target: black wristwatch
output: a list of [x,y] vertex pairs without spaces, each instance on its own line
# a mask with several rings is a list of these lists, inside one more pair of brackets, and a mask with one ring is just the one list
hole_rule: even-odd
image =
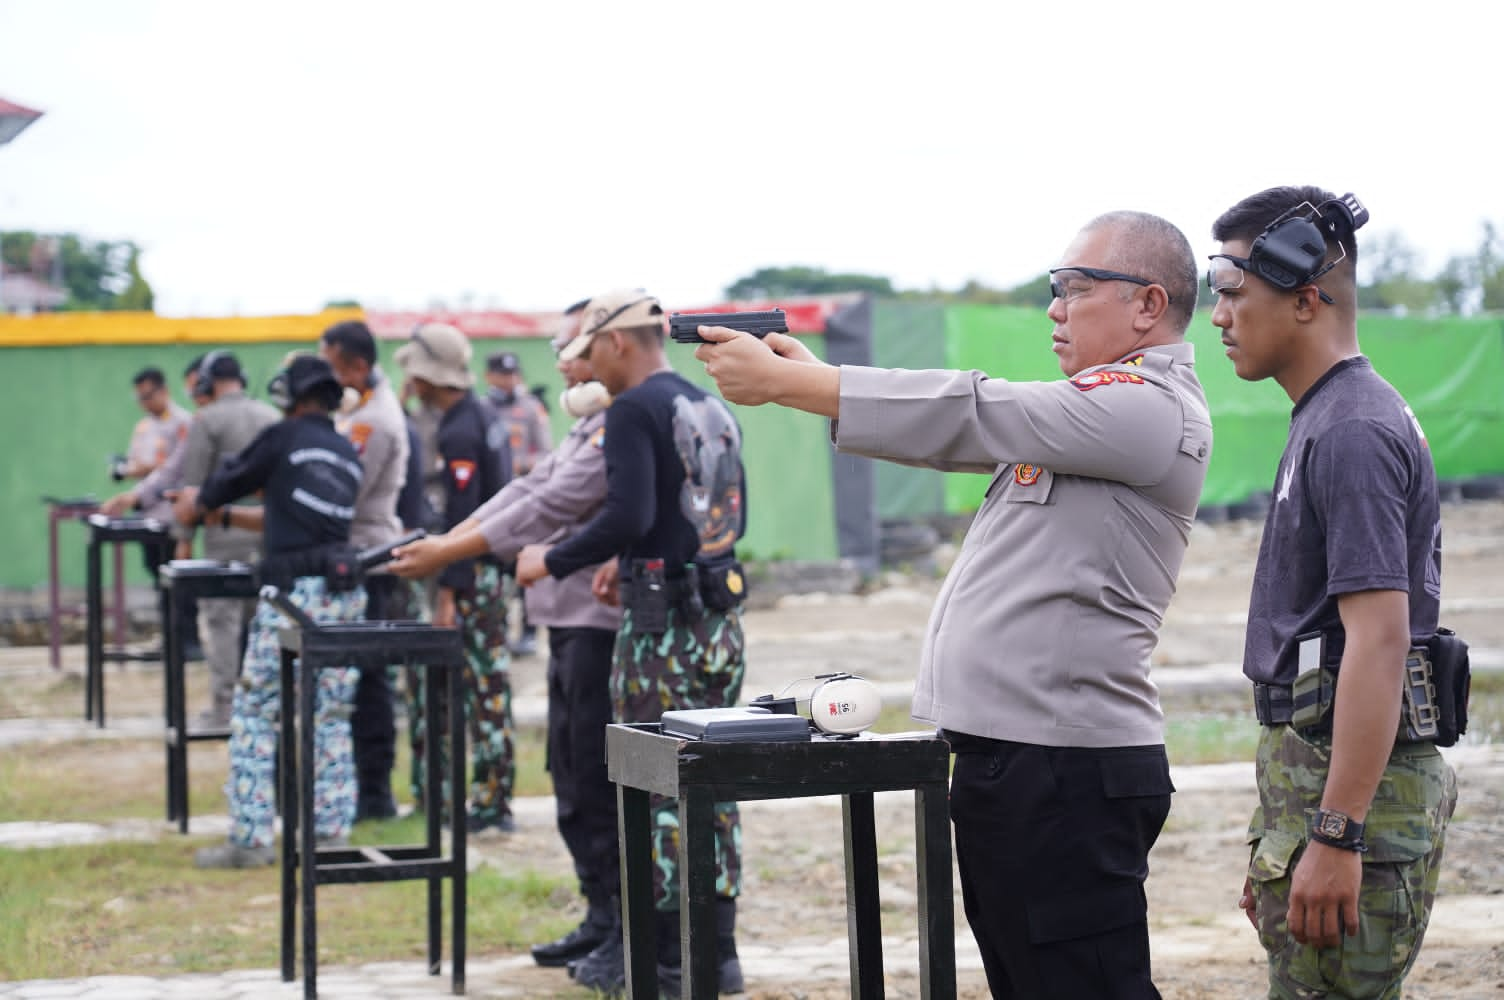
[[1310,840],[1329,846],[1358,853],[1366,853],[1367,847],[1363,837],[1365,828],[1363,823],[1354,821],[1343,813],[1318,807],[1313,817],[1310,827]]

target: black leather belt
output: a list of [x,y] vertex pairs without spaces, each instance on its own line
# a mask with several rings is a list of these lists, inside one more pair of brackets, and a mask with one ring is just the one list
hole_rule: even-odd
[[1252,687],[1256,714],[1259,724],[1269,726],[1286,724],[1291,721],[1294,706],[1291,687],[1282,685],[1272,685],[1255,682]]

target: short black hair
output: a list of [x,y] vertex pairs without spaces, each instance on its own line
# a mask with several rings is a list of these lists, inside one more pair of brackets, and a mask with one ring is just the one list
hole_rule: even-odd
[[138,386],[149,384],[155,389],[165,386],[165,376],[161,369],[155,366],[149,366],[136,373],[132,379],[132,384]]
[[367,324],[360,320],[347,320],[335,324],[326,329],[321,336],[322,342],[338,349],[343,356],[364,360],[367,364],[375,366],[377,359],[377,352],[374,337]]
[[206,354],[199,354],[192,359],[183,370],[182,374],[184,378],[194,376],[198,373]]
[[[1237,241],[1251,242],[1258,238],[1276,219],[1303,203],[1316,207],[1336,199],[1336,194],[1319,187],[1307,185],[1303,186],[1285,186],[1270,188],[1243,199],[1220,215],[1212,225],[1212,237],[1220,242]],[[1340,232],[1335,235],[1348,258],[1347,263],[1355,267],[1357,259],[1357,249],[1354,235],[1350,232]]]

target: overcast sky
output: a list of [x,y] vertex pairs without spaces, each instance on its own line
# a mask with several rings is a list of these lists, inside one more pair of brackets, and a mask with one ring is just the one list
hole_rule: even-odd
[[1274,184],[1310,183],[1359,194],[1374,216],[1363,237],[1397,229],[1423,250],[1426,271],[1478,246],[1483,218],[1504,223],[1498,115],[1503,7],[1490,3],[1267,2],[852,3],[811,0],[738,3],[148,2],[144,0],[0,0],[0,96],[47,113],[0,154],[0,226],[138,241],[161,314],[216,315],[315,311],[328,299],[356,298],[369,307],[422,308],[438,303],[548,310],[609,286],[645,286],[675,307],[713,302],[726,284],[762,265],[804,264],[887,275],[902,287],[1018,284],[1050,267],[1081,223],[1102,211],[1131,207],[1165,215],[1185,229],[1199,253],[1211,252],[1210,220],[1238,198]]

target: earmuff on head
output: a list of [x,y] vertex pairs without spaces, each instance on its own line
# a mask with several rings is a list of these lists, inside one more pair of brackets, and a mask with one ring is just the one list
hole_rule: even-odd
[[219,360],[229,355],[227,350],[216,349],[205,354],[201,360],[195,376],[199,392],[204,395],[211,395],[213,382],[212,369]]
[[280,410],[286,411],[291,408],[296,398],[291,378],[291,370],[294,363],[300,358],[311,358],[316,356],[306,350],[293,350],[284,355],[278,369],[269,381],[266,388],[269,402]]
[[339,408],[343,392],[328,362],[307,352],[296,352],[287,358],[280,369],[267,384],[268,398],[284,412],[290,411],[298,401],[305,398],[316,399],[324,409],[332,412]]
[[[1255,239],[1249,252],[1248,267],[1258,276],[1281,290],[1289,291],[1312,282],[1347,258],[1346,244],[1351,241],[1353,234],[1369,220],[1369,213],[1353,193],[1347,193],[1340,198],[1331,200],[1314,207],[1308,202],[1302,202],[1273,222]],[[1327,261],[1329,241],[1336,244],[1340,254],[1334,259]]]

